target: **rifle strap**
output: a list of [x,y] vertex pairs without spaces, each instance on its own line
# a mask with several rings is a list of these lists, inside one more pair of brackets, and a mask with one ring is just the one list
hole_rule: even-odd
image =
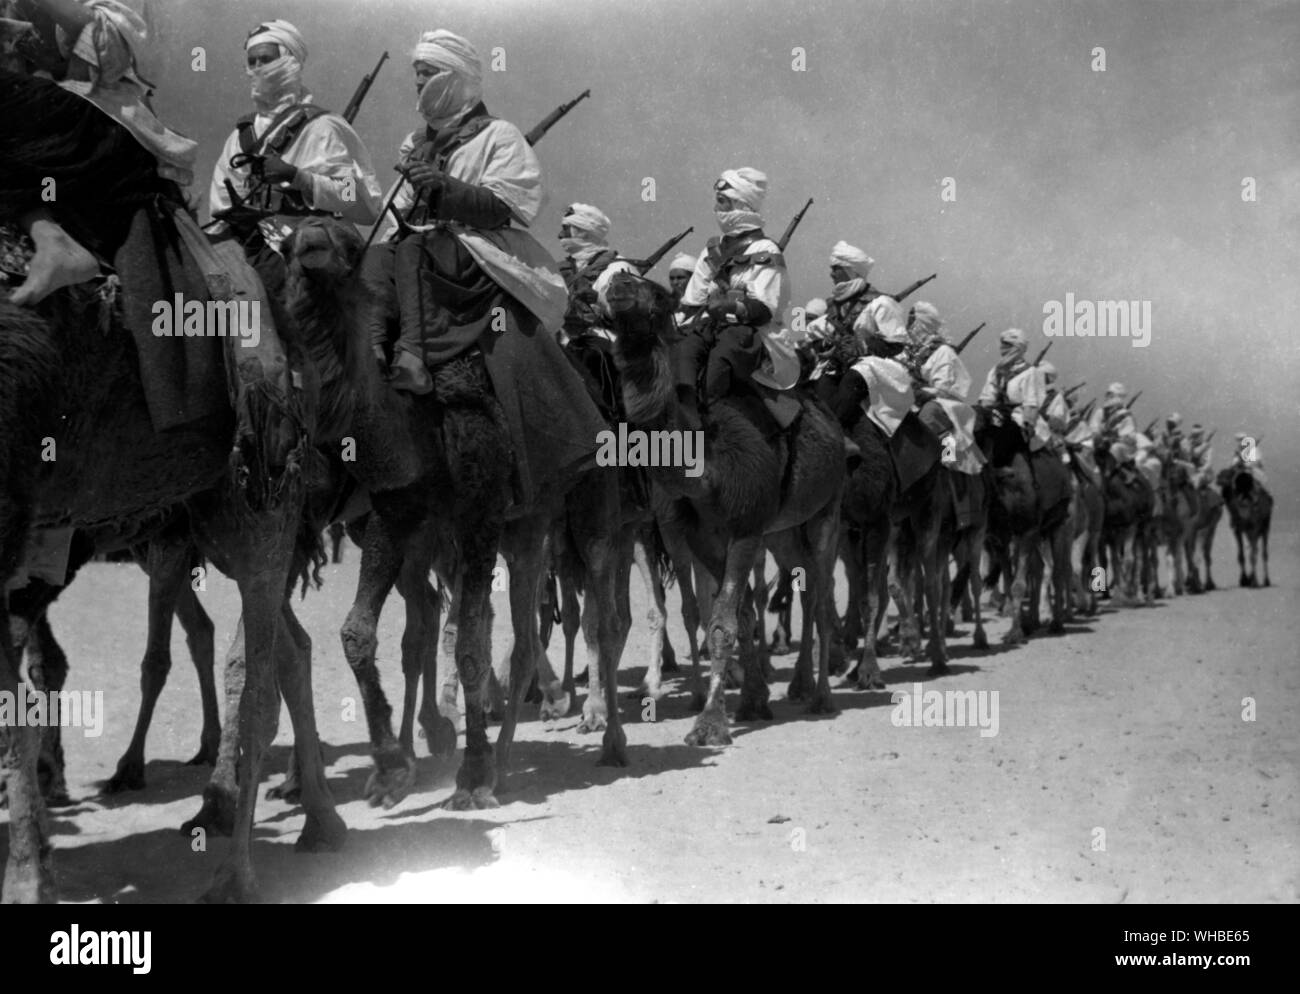
[[328,113],[327,109],[317,105],[299,103],[286,108],[276,115],[261,135],[255,134],[255,114],[243,115],[237,122],[238,140],[242,153],[281,156],[293,143],[308,123]]

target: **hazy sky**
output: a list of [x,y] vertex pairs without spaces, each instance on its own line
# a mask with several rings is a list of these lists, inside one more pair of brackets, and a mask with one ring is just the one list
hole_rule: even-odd
[[[842,237],[877,259],[872,281],[889,291],[937,269],[941,277],[917,295],[935,303],[958,336],[986,319],[990,325],[964,354],[979,383],[991,364],[998,331],[1017,325],[1041,348],[1044,303],[1065,298],[1150,300],[1153,338],[1145,349],[1124,338],[1057,339],[1050,355],[1068,385],[1086,377],[1085,398],[1115,378],[1145,392],[1134,411],[1140,426],[1171,409],[1216,428],[1216,463],[1223,465],[1234,430],[1260,434],[1273,491],[1285,502],[1300,483],[1295,433],[1300,366],[1300,3],[1111,2],[786,0],[668,0],[409,2],[398,0],[169,0],[151,5],[157,45],[151,63],[160,117],[201,142],[201,194],[222,140],[249,104],[242,60],[242,39],[261,18],[284,17],[304,31],[311,51],[305,75],[319,102],[339,110],[384,48],[392,54],[356,123],[386,187],[400,139],[417,125],[409,54],[420,30],[443,26],[469,37],[485,58],[503,48],[506,71],[485,73],[488,110],[527,129],[559,103],[590,87],[593,94],[539,144],[551,201],[534,230],[553,251],[562,208],[576,199],[598,205],[613,218],[612,242],[630,255],[645,255],[671,234],[696,226],[684,247],[695,253],[713,233],[711,184],[721,169],[749,164],[769,173],[768,230],[775,236],[809,196],[817,200],[787,251],[795,304],[828,292],[828,249]],[[207,73],[190,69],[193,46],[207,51]],[[944,177],[955,180],[956,202],[940,200]],[[1257,202],[1242,201],[1245,177],[1255,179]],[[656,201],[642,201],[643,178],[655,179]],[[806,52],[806,71],[791,70],[795,47]],[[1105,72],[1092,70],[1097,47],[1105,49]]]

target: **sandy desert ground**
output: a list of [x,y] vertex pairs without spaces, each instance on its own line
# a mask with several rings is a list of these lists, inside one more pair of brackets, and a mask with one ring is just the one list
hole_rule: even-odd
[[[684,679],[673,681],[651,724],[631,699],[623,706],[631,765],[626,771],[596,767],[600,737],[578,734],[576,717],[544,725],[528,707],[500,810],[466,813],[444,811],[456,765],[421,756],[418,789],[391,811],[372,809],[360,798],[368,764],[363,723],[343,721],[346,700],[357,695],[336,634],[353,592],[359,557],[354,547],[298,609],[315,642],[316,707],[333,791],[351,834],[340,854],[294,855],[302,811],[278,800],[259,803],[255,854],[265,898],[291,902],[422,902],[447,900],[733,902],[879,901],[1288,902],[1300,901],[1300,536],[1274,535],[1271,589],[1239,590],[1231,532],[1221,526],[1215,558],[1218,592],[1104,614],[1014,650],[998,643],[1007,621],[992,620],[990,652],[975,652],[960,625],[950,677],[925,682],[925,667],[882,659],[889,688],[997,691],[999,719],[995,737],[971,727],[896,727],[890,694],[836,690],[837,715],[813,718],[783,699],[794,656],[777,657],[772,722],[735,727],[732,747],[707,751],[682,744],[691,721]],[[207,769],[182,765],[198,747],[199,692],[178,626],[173,641],[174,666],[148,743],[147,790],[111,798],[98,793],[130,737],[138,699],[138,662],[144,643],[146,577],[131,565],[94,564],[54,607],[52,618],[73,665],[68,689],[104,691],[106,722],[99,738],[69,728],[65,739],[72,806],[54,812],[57,869],[63,900],[75,902],[185,902],[202,892],[228,842],[216,838],[199,854],[177,828],[196,812]],[[635,623],[620,677],[626,692],[638,687],[647,643],[644,591],[633,577]],[[238,611],[233,585],[216,579],[202,596],[224,652]],[[391,699],[399,692],[400,611],[389,607],[381,628],[380,664]],[[271,757],[278,782],[291,740],[286,714]],[[683,654],[686,645],[673,590],[670,637]],[[506,623],[497,620],[496,651],[507,648]],[[1255,721],[1242,720],[1245,697],[1255,702]]]

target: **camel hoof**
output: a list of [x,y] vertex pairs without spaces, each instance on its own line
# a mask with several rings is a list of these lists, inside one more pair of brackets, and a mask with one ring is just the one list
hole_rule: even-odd
[[806,708],[806,713],[816,715],[835,714],[838,710],[834,704],[832,695],[828,692],[819,692],[813,695]]
[[1212,579],[1207,579],[1207,580],[1204,586],[1205,591],[1212,591],[1218,589]]
[[219,740],[202,741],[198,752],[184,765],[193,766],[215,766],[218,754]]
[[987,650],[989,646],[988,638],[983,628],[980,627],[975,630],[972,641],[974,647],[981,650]]
[[747,702],[742,700],[736,714],[736,721],[771,721],[774,717],[769,705],[766,701]]
[[196,828],[212,835],[228,837],[232,835],[234,822],[236,803],[234,796],[224,790],[210,786],[204,789],[202,805],[199,813],[194,818],[184,822],[180,829],[181,834],[191,837]]
[[792,648],[788,640],[777,641],[775,638],[771,644],[769,650],[772,655],[787,655],[792,652]]
[[413,757],[398,749],[387,749],[374,754],[375,768],[368,778],[363,794],[371,808],[382,806],[385,810],[390,809],[402,801],[413,787],[415,778],[415,766]]
[[829,662],[828,671],[830,675],[835,676],[844,675],[847,665],[848,658],[845,646],[839,643],[833,643],[830,648],[829,653]]
[[457,747],[457,732],[454,722],[439,715],[436,721],[432,722],[432,727],[425,724],[422,719],[421,727],[430,756],[441,759],[445,759],[454,755]]
[[346,824],[332,808],[319,815],[308,813],[303,830],[295,844],[295,851],[301,853],[336,852],[342,848],[347,832]]
[[603,767],[628,767],[626,752],[626,736],[620,727],[616,729],[611,727],[606,733],[602,754],[596,765]]
[[561,696],[543,702],[540,708],[540,718],[544,721],[550,721],[562,719],[568,715],[571,707],[572,699],[568,693],[562,693]]
[[1049,624],[1047,630],[1050,635],[1062,635],[1065,631],[1065,625],[1063,621],[1054,619]]
[[593,708],[584,708],[583,717],[576,730],[582,734],[588,734],[604,730],[607,726],[607,717],[604,711]]
[[703,712],[706,705],[706,695],[700,692],[693,692],[689,707],[689,712],[697,714]]
[[726,715],[715,712],[704,711],[700,714],[691,730],[685,737],[685,744],[692,746],[729,746],[732,741],[727,725]]
[[876,672],[866,677],[859,675],[856,686],[859,691],[876,691],[885,690],[886,686],[880,673]]
[[1266,577],[1263,583],[1264,588],[1265,587],[1270,587],[1271,583],[1270,579]]
[[285,780],[279,785],[268,788],[263,798],[267,800],[282,800],[290,804],[298,804],[301,799],[301,787],[297,779],[286,776]]
[[116,772],[105,785],[105,793],[112,794],[145,789],[146,785],[143,769],[143,764],[124,759],[119,762]]
[[260,901],[259,893],[251,878],[244,880],[233,870],[227,870],[223,867],[217,874],[213,884],[198,899],[198,903],[207,904],[254,904]]
[[476,788],[472,792],[459,787],[443,805],[445,809],[458,811],[479,810],[488,810],[500,807],[500,803],[494,796],[491,788],[485,786]]
[[1002,643],[1006,645],[1019,645],[1026,644],[1028,640],[1027,637],[1023,631],[1010,631],[1002,637]]
[[661,672],[670,673],[678,673],[681,669],[676,657],[675,652],[669,648],[663,652],[661,660]]
[[950,669],[946,662],[933,662],[927,672],[927,676],[932,677],[940,677],[949,675]]

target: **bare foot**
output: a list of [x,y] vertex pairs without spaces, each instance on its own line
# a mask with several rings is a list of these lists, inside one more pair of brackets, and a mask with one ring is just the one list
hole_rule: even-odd
[[93,279],[99,272],[99,265],[89,251],[75,241],[54,221],[41,218],[31,224],[30,235],[37,249],[31,261],[27,279],[11,296],[12,302],[20,306],[33,306],[58,289]]

